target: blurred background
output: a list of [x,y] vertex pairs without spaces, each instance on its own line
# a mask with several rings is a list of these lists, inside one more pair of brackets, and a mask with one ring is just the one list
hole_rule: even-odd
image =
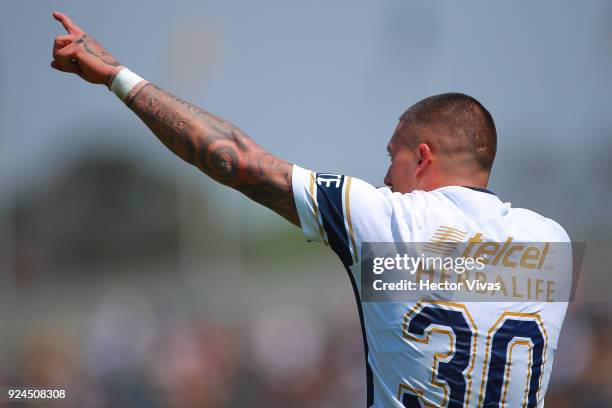
[[[339,261],[322,247],[304,241],[299,231],[267,210],[220,186],[170,154],[108,90],[50,69],[52,39],[64,31],[51,17],[52,10],[64,11],[120,60],[142,76],[237,124],[269,150],[306,168],[350,174],[380,186],[388,164],[385,147],[401,113],[419,99],[437,93],[460,90],[477,98],[494,114],[500,143],[490,188],[512,205],[533,209],[562,223],[576,242],[612,240],[612,118],[609,99],[612,92],[612,4],[606,0],[517,2],[337,1],[45,1],[26,0],[3,4],[0,46],[0,384],[66,388],[69,398],[50,407],[353,407],[366,405],[362,338],[352,289]],[[546,405],[553,407],[610,407],[612,399],[612,308],[600,302],[571,305],[562,333]]]

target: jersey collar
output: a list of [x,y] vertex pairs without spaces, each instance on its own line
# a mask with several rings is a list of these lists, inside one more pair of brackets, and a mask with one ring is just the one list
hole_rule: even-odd
[[487,189],[478,187],[468,186],[461,186],[472,190],[489,194],[496,196],[497,195],[493,192]]

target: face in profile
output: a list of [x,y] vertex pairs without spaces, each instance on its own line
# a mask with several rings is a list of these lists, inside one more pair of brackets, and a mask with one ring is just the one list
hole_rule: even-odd
[[404,126],[404,121],[400,121],[396,128],[394,133],[387,146],[388,154],[390,158],[390,164],[383,182],[394,192],[405,193],[412,192],[418,188],[418,176],[423,162],[418,147],[411,148],[406,142],[411,136],[411,131]]

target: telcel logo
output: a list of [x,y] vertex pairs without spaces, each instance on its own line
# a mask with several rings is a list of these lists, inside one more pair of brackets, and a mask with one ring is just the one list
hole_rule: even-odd
[[[477,233],[468,240],[467,246],[462,256],[465,258],[471,257],[476,259],[480,258],[484,264],[497,265],[501,260],[501,265],[510,268],[516,268],[518,264],[523,268],[540,270],[549,251],[550,243],[546,243],[542,249],[535,246],[528,246],[521,244],[512,244],[513,238],[509,236],[503,244],[495,242],[484,242],[481,233]],[[518,262],[510,259],[515,252],[517,257],[520,255],[520,259]],[[474,251],[473,255],[469,255]]]

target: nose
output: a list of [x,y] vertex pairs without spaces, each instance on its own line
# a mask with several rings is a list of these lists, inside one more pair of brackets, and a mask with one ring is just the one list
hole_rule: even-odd
[[391,177],[390,174],[390,169],[389,169],[386,174],[384,178],[384,184],[389,187],[392,187]]

